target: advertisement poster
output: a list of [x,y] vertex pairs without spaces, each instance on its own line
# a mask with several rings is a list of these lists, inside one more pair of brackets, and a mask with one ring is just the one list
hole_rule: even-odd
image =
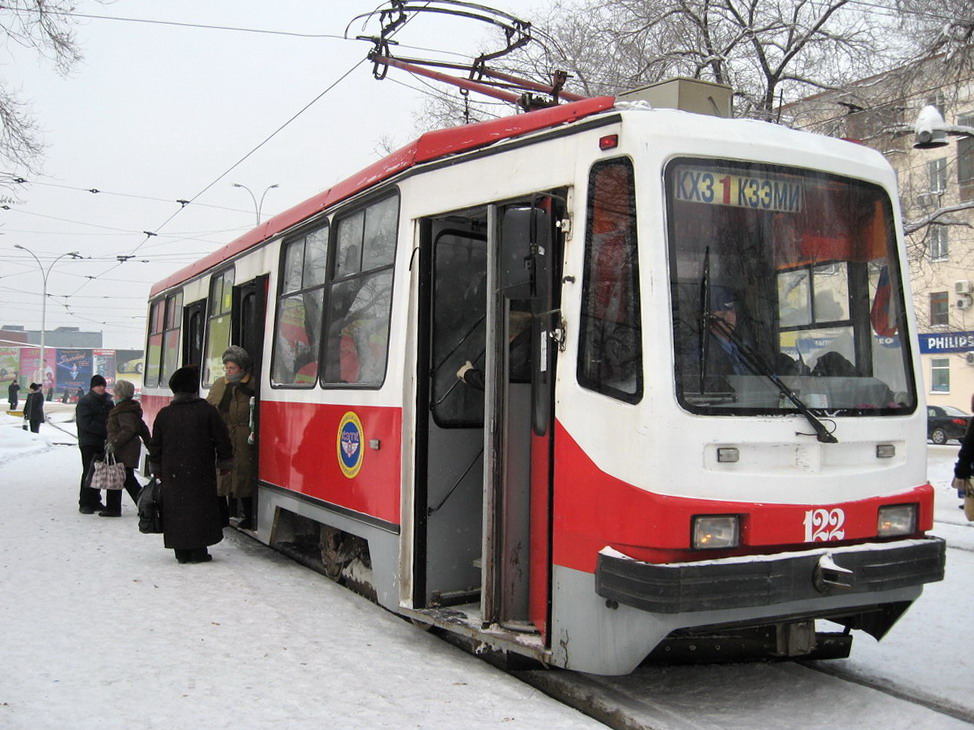
[[[115,381],[116,365],[116,354],[115,350],[95,349],[92,352],[92,362],[93,360],[92,374],[101,374],[105,378],[109,392],[113,389]],[[88,390],[88,384],[85,384],[85,389]]]
[[87,392],[93,372],[92,367],[92,350],[58,348],[56,360],[57,366],[56,385],[58,392],[65,391],[72,393],[79,391]]
[[[22,387],[32,382],[36,382],[38,377],[39,348],[20,348],[20,370]],[[56,357],[57,353],[54,348],[45,348],[45,357],[46,365],[44,369],[43,384],[43,389],[46,395],[55,387]]]
[[20,376],[19,370],[20,366],[19,348],[9,348],[5,347],[0,349],[0,387],[4,388],[10,385],[16,377],[24,385],[24,378]]

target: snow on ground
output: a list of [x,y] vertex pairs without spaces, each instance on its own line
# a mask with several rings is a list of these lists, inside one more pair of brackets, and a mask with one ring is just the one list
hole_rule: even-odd
[[[72,436],[46,424],[38,436],[21,431],[18,422],[0,412],[0,515],[4,549],[0,562],[0,727],[15,730],[145,728],[402,728],[589,728],[604,727],[234,531],[212,549],[213,563],[179,566],[158,535],[140,535],[133,505],[126,495],[120,520],[81,515],[76,511],[80,458]],[[838,679],[822,682],[799,665],[754,665],[661,668],[606,684],[611,695],[637,697],[653,706],[654,727],[768,730],[850,727],[892,729],[965,727],[963,723]],[[958,446],[930,447],[929,478],[937,493],[935,533],[949,540],[946,581],[927,586],[922,597],[881,643],[857,631],[851,658],[821,665],[841,667],[883,687],[914,692],[974,711],[974,699],[967,686],[973,662],[961,626],[974,611],[974,527],[967,522],[949,485]],[[70,433],[71,408],[54,406],[53,420]]]
[[[111,729],[286,728],[592,728],[605,727],[234,531],[212,549],[213,563],[181,566],[162,545],[162,536],[139,534],[134,507],[126,494],[119,520],[77,512],[80,457],[73,438],[45,424],[37,436],[20,430],[19,422],[0,411],[0,528],[4,545],[0,563],[0,727],[15,730]],[[51,415],[57,421],[68,421],[71,411]]]

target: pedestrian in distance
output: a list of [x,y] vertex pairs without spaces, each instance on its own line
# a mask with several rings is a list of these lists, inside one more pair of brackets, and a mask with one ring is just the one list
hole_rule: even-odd
[[968,513],[965,496],[969,494],[974,495],[974,486],[971,482],[971,478],[974,473],[974,430],[970,423],[961,442],[961,446],[954,469],[954,477],[951,487],[957,490],[958,494],[964,500],[960,507],[965,509],[965,515],[970,521],[974,516]]
[[81,454],[83,468],[80,483],[79,510],[82,514],[93,514],[105,509],[100,499],[100,492],[86,486],[86,478],[93,460],[103,458],[107,432],[107,418],[114,405],[110,394],[106,392],[106,380],[101,374],[95,374],[91,379],[89,392],[80,397],[75,408],[78,443]]
[[44,399],[40,384],[32,383],[28,386],[30,391],[24,405],[24,415],[25,425],[29,426],[29,430],[34,433],[39,433],[40,424],[44,421]]
[[[135,385],[128,380],[120,380],[115,383],[114,394],[117,403],[108,415],[106,453],[112,453],[117,461],[125,466],[126,476],[124,487],[135,504],[141,487],[134,473],[139,464],[142,444],[148,445],[150,434],[149,430],[143,419],[143,414],[140,403],[134,399]],[[117,517],[121,515],[121,490],[106,490],[106,508],[98,515],[109,517]]]
[[18,375],[14,373],[13,380],[8,387],[8,400],[9,406],[8,411],[16,411],[19,400],[18,392],[21,387],[17,379]]
[[178,563],[202,563],[213,559],[206,548],[221,541],[223,537],[221,513],[217,493],[217,471],[227,475],[233,464],[233,453],[229,433],[217,409],[199,396],[199,367],[187,366],[176,371],[168,382],[174,395],[170,404],[162,408],[156,416],[149,445],[150,470],[162,483],[162,516],[164,547],[173,549]]
[[235,502],[239,500],[241,518],[237,528],[254,530],[253,498],[255,477],[254,468],[254,436],[252,428],[252,401],[256,396],[252,357],[240,346],[230,346],[222,355],[226,376],[214,382],[206,400],[218,409],[228,429],[233,447],[234,466],[231,473],[220,478],[218,485],[219,494],[227,500],[227,517],[236,513]]

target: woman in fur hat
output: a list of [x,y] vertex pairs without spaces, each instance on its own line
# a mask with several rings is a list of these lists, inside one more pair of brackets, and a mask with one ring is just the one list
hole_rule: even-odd
[[199,397],[199,367],[187,366],[176,371],[168,382],[174,396],[170,404],[160,410],[156,417],[149,445],[150,469],[162,481],[162,522],[165,548],[173,549],[179,563],[201,563],[213,559],[206,548],[221,541],[223,536],[220,510],[217,495],[217,470],[227,473],[232,466],[232,448],[226,426],[215,408]]
[[[140,403],[134,399],[135,388],[132,382],[125,380],[118,380],[114,386],[115,407],[109,412],[107,422],[107,450],[114,454],[116,461],[125,465],[126,477],[124,487],[135,504],[141,486],[133,473],[139,465],[142,443],[148,444],[150,433],[143,419],[143,414]],[[106,490],[106,508],[98,513],[100,516],[117,517],[121,515],[121,490]]]
[[229,500],[227,515],[235,513],[234,506],[235,500],[239,500],[243,517],[236,527],[253,531],[255,527],[253,511],[254,475],[254,449],[251,416],[251,399],[255,397],[255,379],[252,373],[254,361],[245,350],[238,346],[229,346],[222,356],[226,376],[214,382],[206,400],[218,409],[228,429],[233,446],[234,466],[231,473],[219,479],[218,489],[221,496]]

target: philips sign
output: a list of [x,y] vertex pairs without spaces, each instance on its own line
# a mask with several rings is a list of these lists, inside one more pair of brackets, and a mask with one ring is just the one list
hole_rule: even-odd
[[954,332],[956,333],[933,334],[919,334],[920,353],[925,354],[963,352],[974,350],[974,332]]

